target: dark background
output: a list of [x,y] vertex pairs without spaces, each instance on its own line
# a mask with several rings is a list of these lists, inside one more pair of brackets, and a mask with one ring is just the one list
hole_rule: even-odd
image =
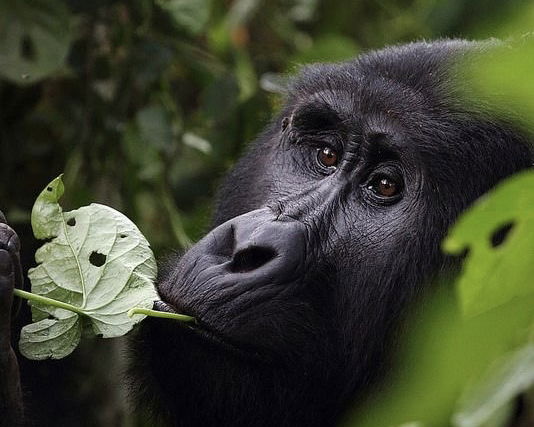
[[[187,247],[209,228],[210,211],[218,181],[282,103],[284,80],[303,64],[320,61],[337,61],[355,57],[359,52],[389,44],[444,37],[488,38],[497,35],[502,23],[515,14],[526,1],[397,0],[262,0],[143,0],[121,1],[0,0],[0,206],[22,239],[24,268],[31,266],[37,242],[32,238],[29,220],[32,204],[40,190],[52,179],[63,172],[67,190],[62,205],[67,209],[94,202],[110,205],[128,215],[146,235],[158,256]],[[25,393],[37,425],[141,425],[144,421],[126,416],[126,391],[118,385],[123,374],[125,346],[123,340],[85,342],[71,357],[59,362],[21,362]],[[21,325],[29,322],[29,310],[24,306],[17,320]]]

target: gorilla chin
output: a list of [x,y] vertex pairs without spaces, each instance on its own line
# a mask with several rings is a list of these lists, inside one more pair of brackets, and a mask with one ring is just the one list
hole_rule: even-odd
[[367,53],[352,61],[333,65],[315,65],[304,68],[289,89],[285,107],[241,158],[220,189],[212,230],[186,253],[167,262],[158,282],[162,310],[173,310],[194,316],[198,323],[192,326],[148,318],[132,341],[132,388],[138,407],[171,426],[332,426],[356,398],[365,396],[387,369],[388,360],[395,348],[395,335],[408,306],[426,292],[435,275],[455,265],[440,252],[440,242],[450,226],[464,209],[503,178],[532,166],[531,137],[502,117],[495,117],[481,105],[459,98],[457,62],[490,49],[492,45],[450,40],[431,43],[415,43]]

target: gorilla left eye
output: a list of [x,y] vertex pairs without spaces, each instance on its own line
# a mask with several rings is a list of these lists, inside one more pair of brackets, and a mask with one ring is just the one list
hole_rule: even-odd
[[378,195],[385,198],[390,198],[395,196],[399,194],[401,190],[401,186],[398,182],[391,178],[387,176],[382,175],[372,181],[368,188],[374,191]]
[[318,150],[317,159],[320,165],[325,166],[323,167],[329,168],[337,166],[338,160],[338,155],[336,151],[329,147],[324,147]]

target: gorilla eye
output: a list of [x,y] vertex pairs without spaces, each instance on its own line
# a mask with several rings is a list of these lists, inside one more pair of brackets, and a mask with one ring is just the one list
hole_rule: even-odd
[[329,168],[337,166],[338,160],[338,155],[335,150],[329,147],[324,147],[318,150],[317,160],[321,165],[327,168]]
[[389,177],[383,175],[380,176],[371,183],[368,188],[374,191],[378,195],[385,198],[390,198],[395,196],[400,193],[401,185],[394,180]]

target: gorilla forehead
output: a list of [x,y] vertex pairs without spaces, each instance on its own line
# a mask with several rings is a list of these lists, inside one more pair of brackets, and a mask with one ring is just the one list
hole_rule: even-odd
[[[298,78],[291,87],[294,96],[300,98],[329,89],[330,90],[353,90],[359,87],[379,91],[383,89],[391,94],[391,99],[402,100],[402,95],[410,93],[420,99],[439,100],[448,93],[449,76],[457,71],[450,66],[455,59],[463,57],[468,53],[481,52],[494,44],[488,43],[474,43],[466,41],[445,41],[438,43],[427,43],[423,42],[391,47],[361,55],[353,61],[336,64],[315,64],[303,68]],[[404,88],[406,92],[399,94],[395,89]]]
[[344,133],[344,140],[352,139],[351,143],[358,143],[367,136],[379,133],[394,135],[402,134],[403,138],[390,138],[389,144],[398,142],[399,148],[415,142],[423,142],[423,150],[435,144],[438,151],[443,139],[450,141],[450,134],[458,132],[457,120],[462,113],[457,107],[458,102],[455,88],[453,59],[463,55],[464,51],[473,50],[475,45],[467,42],[445,42],[441,44],[414,43],[410,45],[390,48],[360,56],[356,60],[338,64],[316,64],[304,68],[290,87],[287,106],[282,115],[297,120],[293,122],[311,130],[326,131],[330,130]]

